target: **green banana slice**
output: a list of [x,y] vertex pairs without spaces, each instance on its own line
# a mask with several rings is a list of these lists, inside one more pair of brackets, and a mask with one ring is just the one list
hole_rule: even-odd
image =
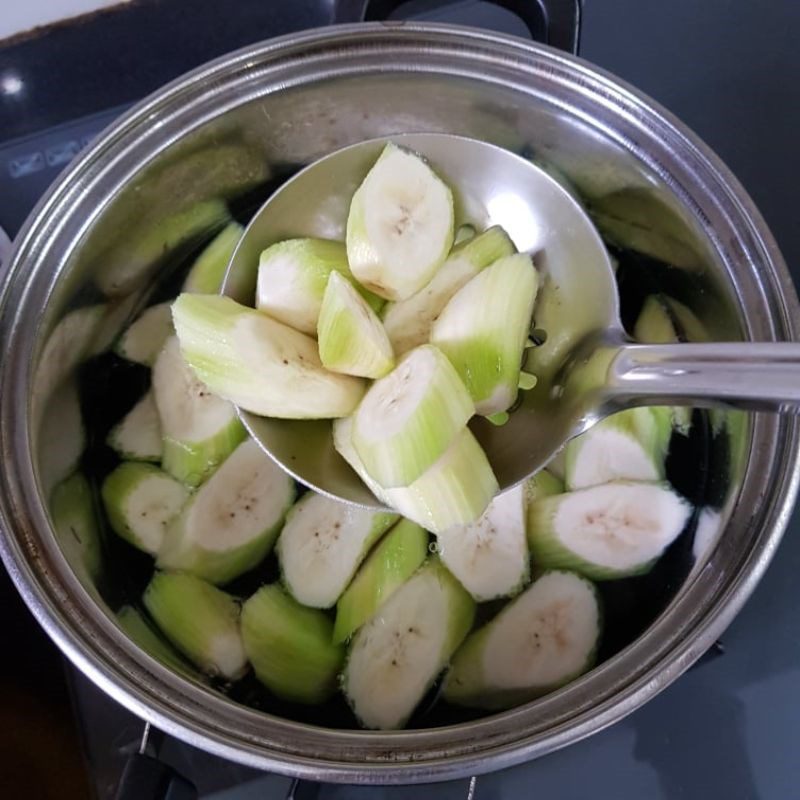
[[324,612],[300,605],[275,583],[260,588],[244,605],[242,611],[242,633],[245,649],[258,679],[277,696],[290,701],[307,704],[322,703],[336,692],[337,676],[344,659],[344,648],[332,642],[332,622]]
[[538,567],[571,569],[595,580],[613,579],[647,572],[664,551],[682,531],[691,513],[690,505],[665,485],[644,483],[614,482],[564,494],[545,497],[531,504],[528,510],[528,538],[533,561]]
[[353,638],[342,680],[342,688],[357,718],[368,728],[388,730],[402,728],[420,701],[471,628],[474,619],[475,605],[471,597],[436,559],[431,559],[389,597],[372,619],[361,627]]
[[399,519],[396,514],[377,512],[337,501],[309,491],[297,502],[288,515],[276,547],[284,582],[292,596],[304,605],[317,608],[328,608],[334,605],[373,545]]
[[606,418],[584,433],[569,442],[566,449],[566,469],[565,480],[568,490],[579,489],[618,480],[643,481],[659,481],[664,479],[665,462],[672,428],[670,416],[650,407],[642,407],[622,411]]
[[244,231],[243,227],[238,223],[234,221],[226,225],[204,249],[191,266],[182,287],[182,292],[205,294],[215,294],[220,292],[228,264],[239,241]]
[[355,448],[371,477],[385,488],[408,485],[418,478],[442,455],[473,413],[472,401],[458,374],[440,351],[428,344],[409,352],[391,373],[372,384],[356,412],[352,436]]
[[354,422],[354,416],[348,416],[333,421],[332,430],[334,446],[338,453],[342,456],[379,501],[389,507],[397,507],[395,503],[389,500],[390,494],[402,492],[402,489],[383,489],[369,474],[356,450],[352,440],[352,434]]
[[526,535],[526,490],[524,485],[519,485],[496,496],[480,517],[473,523],[450,527],[437,534],[437,550],[442,562],[472,596],[478,602],[517,594],[529,580],[529,559]]
[[443,455],[421,476],[406,488],[386,490],[393,506],[405,516],[421,524],[428,530],[438,535],[455,525],[469,524],[477,520],[486,509],[498,490],[498,484],[484,451],[468,428],[464,428],[455,438]]
[[526,507],[538,500],[556,494],[562,494],[565,490],[564,481],[553,473],[548,469],[541,470],[529,478],[525,483],[526,497]]
[[318,338],[320,358],[324,367],[335,372],[374,379],[382,377],[394,367],[395,362],[391,344],[381,321],[348,280],[336,272],[332,272],[325,291],[318,321]]
[[87,435],[82,413],[77,378],[71,377],[55,388],[45,407],[37,437],[37,445],[40,469],[40,480],[46,497],[57,484],[64,480],[77,470],[87,445]]
[[233,597],[197,577],[184,573],[156,572],[147,587],[142,598],[146,609],[164,636],[201,671],[213,677],[236,680],[246,673],[248,665],[239,626],[240,605]]
[[166,302],[147,307],[139,316],[123,333],[115,345],[115,352],[126,360],[152,367],[167,339],[174,333],[171,314],[170,304]]
[[593,666],[601,631],[601,614],[597,591],[590,582],[572,572],[552,571],[544,574],[486,625],[470,635],[455,655],[444,686],[444,697],[450,703],[491,710],[502,710],[527,702],[574,680]]
[[128,244],[124,253],[114,252],[118,245],[114,242],[106,254],[108,267],[97,275],[96,282],[99,289],[109,297],[129,295],[143,286],[163,262],[164,256],[226,225],[230,220],[230,214],[225,204],[219,200],[210,200],[197,203],[155,222],[148,221],[127,232],[125,240]]
[[154,555],[162,548],[167,525],[180,511],[189,496],[183,484],[165,472],[150,464],[135,462],[124,462],[107,476],[102,486],[101,494],[109,522],[114,532],[142,551]]
[[[680,341],[680,337],[673,321],[673,317],[668,309],[668,300],[663,296],[652,295],[646,299],[634,328],[634,337],[639,343],[658,344],[666,344]],[[687,436],[691,427],[692,408],[685,406],[659,407],[659,410],[671,416],[673,425],[678,432]],[[691,324],[693,315],[684,305],[683,307],[690,314],[685,317]],[[678,309],[674,308],[673,313]]]
[[274,417],[300,419],[342,417],[354,412],[364,392],[364,382],[357,378],[328,371],[322,366],[315,340],[261,313],[222,296],[183,294],[173,303],[173,316],[182,354],[198,377],[213,393],[253,413]]
[[91,487],[84,473],[77,472],[53,488],[51,499],[51,512],[54,528],[61,548],[68,562],[84,581],[91,585],[95,584],[101,575],[102,557],[100,529]]
[[230,402],[214,394],[198,377],[182,356],[177,336],[170,336],[163,348],[153,368],[152,386],[163,434],[162,465],[165,470],[189,487],[196,487],[206,480],[246,437],[246,432],[237,415],[236,410]]
[[118,424],[113,427],[109,433],[107,442],[123,459],[152,462],[160,462],[162,457],[162,435],[160,419],[152,391],[148,391]]
[[428,284],[407,299],[387,304],[382,311],[383,323],[395,353],[398,357],[412,349],[429,341],[433,324],[454,295],[483,269],[499,259],[515,252],[514,245],[500,226],[494,226],[456,246]]
[[248,439],[239,445],[220,467],[191,497],[181,512],[169,525],[158,555],[157,565],[163,569],[184,570],[215,584],[223,584],[257,566],[272,549],[284,518],[295,497],[294,484],[290,477],[266,455],[255,441]]
[[56,324],[45,342],[36,370],[32,395],[32,416],[34,430],[38,431],[44,414],[60,385],[75,373],[76,367],[88,358],[98,330],[107,311],[107,304],[97,304],[80,308],[69,312]]
[[201,674],[186,662],[178,653],[159,633],[135,607],[126,605],[117,612],[116,617],[118,624],[133,641],[153,658],[178,673],[194,679],[202,679]]
[[468,388],[478,414],[489,416],[508,410],[517,398],[523,352],[527,341],[539,280],[530,256],[521,253],[502,258],[480,272],[451,298],[432,327],[430,341],[446,355]]
[[[297,330],[312,336],[317,335],[318,319],[329,277],[335,272],[346,278],[355,280],[348,265],[346,248],[343,242],[311,238],[299,238],[279,242],[264,250],[260,257],[256,301],[256,307],[273,318]],[[371,308],[377,312],[386,301],[356,283],[355,287]]]
[[389,143],[353,196],[348,217],[346,237],[347,255],[351,270],[361,284],[378,295],[390,300],[407,299],[429,282],[450,251],[454,237],[454,220],[453,199],[451,191],[419,156]]
[[498,490],[498,484],[483,450],[468,428],[463,428],[442,456],[425,472],[407,487],[383,488],[370,477],[352,443],[352,418],[345,418],[334,423],[334,446],[380,501],[430,531],[437,534],[455,525],[473,523],[484,511]]
[[374,615],[395,590],[404,584],[424,561],[428,553],[428,536],[421,526],[407,519],[401,519],[378,544],[363,563],[349,585],[339,599],[336,606],[336,618],[333,636],[334,642],[343,642]]

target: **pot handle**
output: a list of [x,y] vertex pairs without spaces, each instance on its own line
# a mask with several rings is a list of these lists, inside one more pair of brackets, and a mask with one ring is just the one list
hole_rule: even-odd
[[546,43],[557,48],[576,55],[579,53],[583,0],[539,0],[545,15],[547,31]]
[[[509,11],[525,23],[534,39],[576,55],[579,49],[582,5],[583,0],[486,0]],[[387,20],[392,13],[405,4],[406,0],[334,0],[332,23],[353,23],[367,21]],[[451,5],[446,0],[442,0],[439,10]]]

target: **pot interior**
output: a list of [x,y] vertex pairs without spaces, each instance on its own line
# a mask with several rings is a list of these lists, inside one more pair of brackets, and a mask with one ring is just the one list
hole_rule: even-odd
[[[77,467],[87,475],[95,491],[119,459],[105,442],[109,431],[149,386],[149,369],[126,362],[112,351],[117,337],[143,307],[175,297],[190,262],[221,226],[220,207],[244,225],[267,196],[304,165],[336,148],[368,138],[400,132],[443,131],[486,140],[538,161],[565,177],[584,201],[617,262],[622,318],[629,333],[647,295],[663,292],[689,307],[716,341],[787,335],[764,299],[753,297],[760,279],[751,262],[759,244],[755,233],[737,228],[714,198],[713,171],[677,130],[635,96],[600,77],[591,86],[584,66],[544,49],[453,33],[440,38],[424,30],[415,36],[378,32],[344,43],[351,48],[335,57],[336,45],[320,34],[300,44],[265,46],[178,84],[128,115],[87,153],[54,190],[21,241],[6,300],[4,315],[40,308],[29,351],[27,380],[33,396],[26,436],[39,499],[49,506],[54,487]],[[689,435],[673,434],[666,476],[696,509],[684,531],[648,575],[599,584],[607,620],[598,660],[607,667],[639,642],[691,585],[712,605],[720,575],[700,590],[697,576],[734,555],[717,544],[742,494],[751,435],[749,414],[694,410]],[[49,582],[67,582],[61,556],[86,591],[79,610],[123,648],[129,688],[160,681],[177,693],[216,694],[225,710],[217,738],[243,705],[269,714],[241,717],[252,747],[293,748],[278,732],[265,744],[256,738],[273,716],[336,730],[358,727],[343,700],[312,708],[280,702],[251,677],[231,686],[168,676],[108,626],[122,605],[138,605],[154,562],[112,533],[96,497],[97,523],[102,531],[102,569],[92,580],[73,548],[44,529],[25,533],[45,554]],[[485,716],[437,702],[435,687],[411,719],[411,729],[456,725]],[[558,712],[548,710],[552,697],[537,702],[543,726],[588,709],[602,698],[592,688],[565,694]],[[279,575],[273,555],[225,588],[243,598]],[[72,349],[67,331],[76,311],[98,305],[103,308],[80,353]],[[744,526],[730,535],[742,559],[754,546],[756,531]],[[178,697],[170,712],[180,736],[185,698]],[[629,671],[606,685],[611,696],[633,677]],[[498,610],[497,602],[480,605],[479,618],[488,619]],[[602,665],[583,681],[609,681]],[[385,761],[411,757],[400,747]],[[309,757],[324,758],[323,748],[316,744]],[[147,714],[149,700],[133,703]],[[194,730],[217,723],[193,721]],[[245,760],[263,765],[251,751]],[[775,281],[762,294],[779,291]],[[109,282],[110,270],[123,277]]]

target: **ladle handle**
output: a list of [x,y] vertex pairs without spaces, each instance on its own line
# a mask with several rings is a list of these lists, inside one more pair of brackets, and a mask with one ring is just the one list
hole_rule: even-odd
[[609,402],[625,405],[673,405],[726,406],[757,410],[777,410],[797,412],[800,408],[800,343],[740,343],[645,345],[624,345],[609,364],[606,386]]

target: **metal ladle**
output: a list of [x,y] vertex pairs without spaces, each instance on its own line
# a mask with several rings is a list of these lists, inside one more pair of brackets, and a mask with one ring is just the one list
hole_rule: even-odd
[[[740,343],[645,345],[631,344],[620,323],[617,284],[605,245],[584,210],[555,180],[525,159],[497,146],[453,135],[430,133],[394,135],[349,146],[319,159],[291,178],[267,200],[250,222],[229,264],[222,292],[252,306],[260,252],[274,242],[295,237],[319,237],[343,240],[350,199],[388,140],[422,154],[454,191],[456,225],[469,223],[479,230],[501,224],[520,252],[530,252],[544,280],[534,313],[534,325],[545,341],[528,351],[526,369],[539,377],[536,387],[523,393],[507,424],[498,427],[477,416],[469,424],[488,455],[501,489],[511,487],[546,465],[567,441],[609,414],[636,405],[695,405],[795,411],[800,403],[800,343]],[[261,417],[239,410],[242,421],[261,446],[296,479],[318,491],[344,501],[380,508],[380,504],[333,447],[330,421],[296,421]]]

